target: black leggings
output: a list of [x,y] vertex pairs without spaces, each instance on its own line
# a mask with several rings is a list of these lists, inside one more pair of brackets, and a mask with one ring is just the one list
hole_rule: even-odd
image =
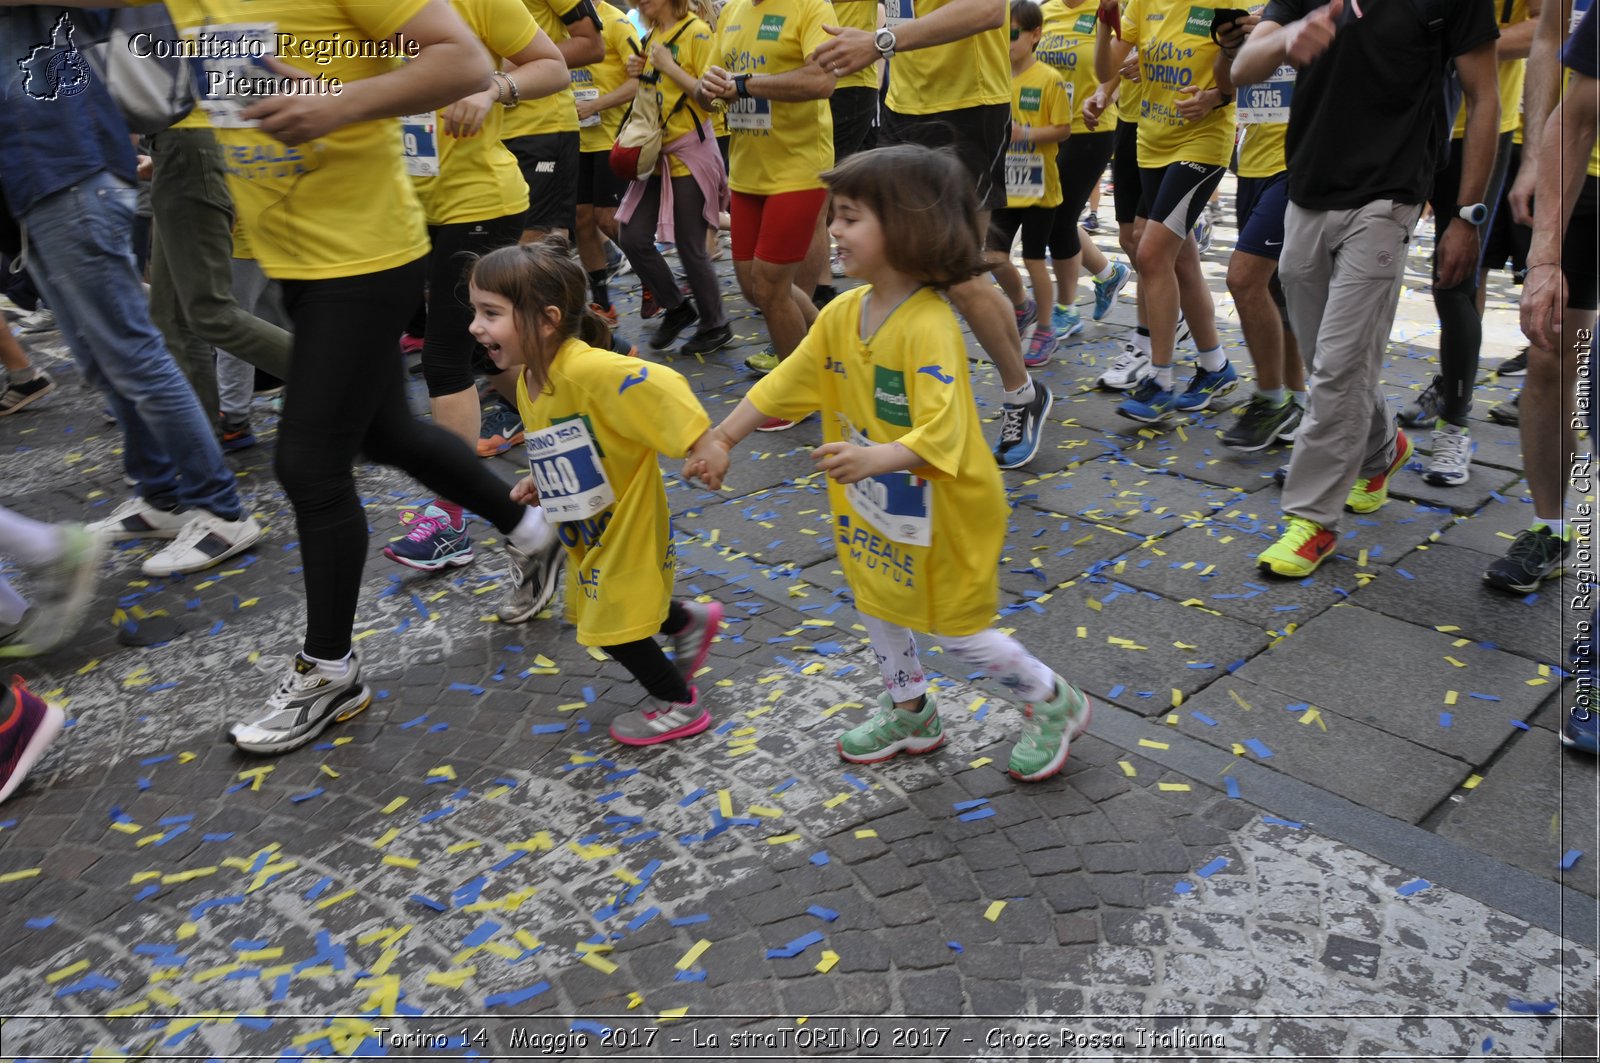
[[426,319],[425,341],[420,360],[430,398],[456,394],[473,387],[473,361],[478,346],[468,329],[474,315],[468,298],[467,273],[475,256],[519,242],[525,213],[519,213],[485,221],[428,226],[432,248],[428,258],[427,277],[430,303]]
[[1116,133],[1108,130],[1103,132],[1075,134],[1061,144],[1058,160],[1063,200],[1056,210],[1056,221],[1050,237],[1050,251],[1053,259],[1063,261],[1081,253],[1079,220],[1095,186],[1105,171],[1115,147]]
[[422,259],[378,273],[322,280],[288,280],[283,283],[284,305],[293,323],[294,351],[279,431],[275,470],[294,509],[302,557],[308,616],[304,653],[333,661],[348,654],[368,542],[367,518],[356,491],[353,467],[358,456],[405,471],[436,494],[458,500],[508,534],[520,522],[525,508],[509,500],[509,487],[455,435],[411,416],[405,395],[402,364],[393,342],[414,307],[427,267]]
[[[1466,428],[1471,408],[1474,383],[1477,376],[1482,339],[1482,322],[1476,307],[1479,264],[1475,263],[1464,280],[1452,288],[1433,287],[1433,297],[1440,322],[1440,360],[1442,419],[1456,426]],[[1431,203],[1434,213],[1436,242],[1456,217],[1459,206],[1456,202],[1461,175],[1463,140],[1451,142],[1449,162],[1436,172]],[[1513,133],[1508,132],[1500,135],[1485,198],[1486,203],[1497,206],[1509,164]],[[1480,237],[1487,237],[1491,226],[1480,227]]]
[[[671,703],[687,703],[692,696],[689,687],[673,662],[667,658],[661,646],[652,638],[645,638],[624,644],[602,647],[611,657],[619,662],[646,690],[652,698]],[[681,631],[692,619],[679,600],[673,600],[660,630],[661,634],[672,635]]]

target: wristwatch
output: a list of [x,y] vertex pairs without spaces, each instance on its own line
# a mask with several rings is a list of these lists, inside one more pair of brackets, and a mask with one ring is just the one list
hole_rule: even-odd
[[874,44],[884,59],[890,59],[894,56],[897,44],[896,36],[890,28],[882,28],[877,31],[874,37]]
[[1462,207],[1458,210],[1458,217],[1475,226],[1481,226],[1488,220],[1489,212],[1487,206],[1482,202]]
[[748,82],[751,76],[750,72],[734,75],[733,80],[736,90],[737,96],[742,99],[749,99],[751,96],[748,87]]

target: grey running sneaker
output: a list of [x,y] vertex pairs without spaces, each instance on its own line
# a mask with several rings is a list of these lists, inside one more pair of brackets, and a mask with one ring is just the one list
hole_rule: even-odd
[[684,602],[683,607],[691,618],[690,623],[671,637],[674,664],[687,685],[693,686],[695,675],[704,664],[712,644],[722,627],[724,609],[720,602],[713,601],[708,603]]
[[548,605],[557,590],[562,567],[566,554],[558,536],[552,532],[549,546],[532,555],[525,554],[508,540],[506,550],[510,564],[509,575],[512,582],[512,589],[508,600],[498,613],[501,623],[518,624],[529,621]]
[[644,708],[619,715],[611,724],[610,733],[617,742],[634,746],[652,745],[694,735],[706,730],[711,725],[711,714],[700,705],[697,691],[691,686],[691,700],[686,703],[670,703],[650,698]]
[[228,732],[228,740],[242,751],[261,754],[279,754],[288,752],[312,741],[334,722],[345,722],[367,708],[372,699],[372,693],[360,680],[359,658],[352,654],[349,670],[343,678],[333,678],[320,671],[317,664],[297,652],[286,676],[267,701],[265,713],[254,722],[234,724]]

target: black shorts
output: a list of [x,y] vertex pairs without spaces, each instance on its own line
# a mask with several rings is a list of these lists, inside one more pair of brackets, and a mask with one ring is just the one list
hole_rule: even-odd
[[1186,238],[1227,170],[1222,166],[1180,161],[1163,167],[1140,168],[1142,196],[1140,215],[1165,226],[1181,238]]
[[1116,128],[1112,172],[1115,218],[1119,225],[1131,225],[1140,214],[1139,208],[1142,197],[1142,186],[1138,164],[1137,137],[1137,123],[1119,120]]
[[829,100],[833,127],[834,159],[835,165],[852,155],[870,147],[879,101],[878,89],[871,86],[852,86],[835,90]]
[[1261,178],[1238,178],[1236,199],[1239,233],[1235,250],[1276,261],[1281,255],[1284,238],[1284,224],[1288,202],[1287,185],[1288,170],[1284,170],[1272,176]]
[[1562,266],[1568,289],[1567,308],[1581,310],[1600,310],[1600,265],[1597,261],[1596,229],[1600,222],[1600,179],[1587,174],[1580,189],[1563,241]]
[[609,164],[610,152],[606,151],[580,152],[578,174],[577,203],[592,206],[599,209],[615,208],[619,205],[621,196],[626,190],[627,182],[616,176]]
[[881,138],[885,144],[913,143],[931,147],[954,147],[959,158],[975,182],[979,210],[993,211],[1004,208],[1007,201],[1005,162],[1010,139],[1011,118],[1009,104],[993,104],[959,109],[936,114],[908,115],[885,109],[882,116]]
[[1115,132],[1105,131],[1071,136],[1059,146],[1058,163],[1063,199],[1057,211],[1057,219],[1050,243],[1052,257],[1061,262],[1081,253],[1080,217],[1115,150]]
[[1500,200],[1484,240],[1482,267],[1486,269],[1510,268],[1516,283],[1522,283],[1532,231],[1528,227],[1515,222],[1509,200],[1509,192],[1519,170],[1523,147],[1512,142]]
[[1022,235],[1022,255],[1025,260],[1042,260],[1046,258],[1051,231],[1055,223],[1057,209],[1052,207],[1022,207],[998,209],[992,213],[988,238],[988,250],[1008,254],[1020,228]]
[[570,235],[575,231],[580,159],[580,136],[577,130],[515,137],[502,142],[515,156],[530,191],[530,204],[525,223],[528,229],[542,230],[565,229]]
[[725,174],[731,174],[731,133],[716,138]]

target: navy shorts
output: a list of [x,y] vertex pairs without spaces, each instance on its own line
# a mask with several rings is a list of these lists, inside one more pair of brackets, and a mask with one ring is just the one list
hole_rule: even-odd
[[1287,170],[1266,178],[1239,178],[1237,184],[1237,210],[1239,230],[1236,250],[1277,261],[1281,253],[1284,239],[1284,224],[1287,205]]

